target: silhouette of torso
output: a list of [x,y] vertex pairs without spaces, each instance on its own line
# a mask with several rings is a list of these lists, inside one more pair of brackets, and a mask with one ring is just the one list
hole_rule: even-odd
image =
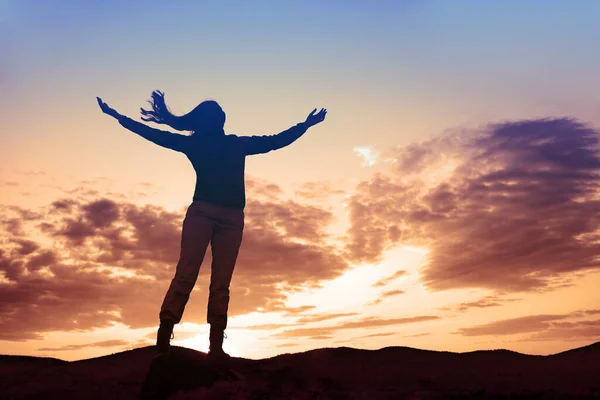
[[245,208],[245,186],[244,177],[246,156],[241,138],[235,135],[206,136],[198,135],[193,135],[189,137],[185,152],[186,156],[191,162],[196,173],[196,182],[193,200],[204,201],[219,205],[241,209]]
[[266,153],[287,146],[303,135],[307,128],[304,123],[300,123],[275,135],[253,136],[239,136],[232,134],[227,134],[211,136],[196,134],[189,136],[181,136],[185,140],[180,149],[190,160],[196,172],[196,182],[193,200],[204,201],[223,206],[244,209],[246,204],[245,191],[245,160],[246,156]]

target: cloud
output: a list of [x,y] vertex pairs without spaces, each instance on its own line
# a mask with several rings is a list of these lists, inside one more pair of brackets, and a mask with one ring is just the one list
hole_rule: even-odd
[[381,287],[385,286],[394,280],[401,276],[406,274],[406,271],[402,270],[398,270],[393,274],[387,277],[385,277],[381,279],[372,285],[374,287]]
[[373,328],[387,326],[399,325],[436,320],[441,317],[436,316],[416,316],[418,317],[395,318],[386,319],[384,318],[369,317],[361,320],[343,322],[336,325],[332,325],[323,327],[289,329],[270,336],[273,338],[309,338],[317,336],[327,336],[335,334],[336,331],[347,329],[356,329]]
[[377,161],[379,156],[378,152],[373,149],[374,148],[367,146],[362,147],[354,147],[353,150],[358,156],[362,158],[363,162],[363,166],[370,167],[374,165]]
[[231,329],[253,330],[264,331],[274,330],[295,325],[296,324],[259,324],[261,325],[239,326],[232,326]]
[[[305,326],[308,324],[346,317],[355,316],[360,313],[352,312],[350,313],[330,313],[307,315],[301,317],[297,319],[297,322],[293,323],[277,323],[243,326],[233,326],[229,329],[256,330],[260,330],[269,331],[284,328],[289,328],[297,326]],[[286,313],[285,316],[295,316],[296,312],[291,314]]]
[[600,199],[598,188],[600,165],[598,132],[572,119],[541,119],[492,124],[481,130],[454,131],[429,141],[394,150],[395,160],[389,173],[376,172],[370,180],[361,182],[346,201],[351,223],[346,251],[353,262],[380,262],[385,251],[401,244],[424,246],[429,250],[426,266],[422,270],[422,282],[431,290],[475,287],[510,292],[554,289],[570,285],[573,277],[599,267],[600,235]]
[[272,183],[256,177],[252,177],[251,179],[247,179],[245,186],[248,192],[250,192],[257,198],[272,200],[278,200],[283,193],[283,190],[277,185]]
[[405,293],[403,290],[389,290],[391,291],[387,291],[381,294],[383,298],[394,296]]
[[99,348],[97,347],[103,348],[118,347],[125,346],[129,344],[127,341],[121,340],[108,340],[104,341],[92,343],[76,345],[68,345],[60,347],[52,348],[40,348],[36,350],[41,351],[69,351],[85,349],[90,348]]
[[0,181],[0,186],[4,186],[17,187],[21,186],[21,184],[17,182],[13,181]]
[[[169,211],[159,206],[134,204],[126,200],[102,197],[76,191],[74,195],[56,199],[38,211],[19,207],[0,207],[1,246],[0,251],[0,339],[17,341],[42,338],[45,331],[84,331],[121,323],[133,328],[151,327],[158,325],[158,311],[173,274],[179,255],[183,214]],[[313,305],[287,309],[285,305],[288,294],[301,287],[319,287],[319,282],[337,277],[349,267],[339,248],[331,244],[326,228],[333,219],[332,213],[321,208],[275,197],[257,196],[248,202],[244,237],[231,287],[230,317],[255,311],[283,311],[293,315],[313,309]],[[202,265],[196,288],[186,310],[183,321],[205,323],[210,257],[210,247]],[[274,196],[279,192],[271,187],[269,196]]]
[[545,341],[554,340],[569,341],[598,340],[600,337],[600,319],[580,319],[600,314],[599,310],[579,310],[566,314],[533,315],[501,320],[471,327],[462,328],[452,333],[464,336],[493,336],[502,335],[506,336],[523,334],[525,335],[515,340],[518,341]]
[[304,323],[302,324],[320,322],[328,320],[333,319],[352,316],[359,315],[355,311],[350,313],[343,313],[325,314],[309,315],[298,319],[298,323]]
[[397,332],[387,332],[383,333],[379,333],[366,335],[356,337],[351,340],[358,339],[374,337],[383,337],[387,336],[396,335],[399,333]]
[[419,334],[407,335],[401,337],[419,337],[431,335],[431,333],[421,333]]
[[13,242],[19,246],[17,250],[18,254],[23,255],[27,255],[32,253],[41,247],[35,242],[30,240],[18,238],[15,238]]
[[557,329],[571,329],[586,326],[596,326],[600,325],[600,320],[579,320],[579,319],[600,314],[600,310],[594,309],[587,309],[583,310],[576,310],[566,314],[550,314],[532,315],[496,321],[481,325],[459,329],[455,334],[460,334],[466,336],[501,335],[510,335],[522,333],[535,332],[541,335],[548,330]]
[[396,289],[397,290],[384,291],[386,292],[381,293],[380,298],[377,299],[369,303],[369,305],[375,305],[380,303],[384,301],[385,298],[394,296],[405,293],[405,291]]
[[502,306],[502,305],[507,302],[517,301],[521,299],[504,299],[499,296],[495,295],[489,295],[491,296],[486,296],[478,300],[471,302],[464,302],[457,305],[446,307],[442,307],[438,309],[443,310],[454,310],[460,312],[464,312],[471,308],[485,308]]
[[303,306],[293,307],[288,307],[282,308],[281,312],[282,311],[285,311],[285,316],[294,316],[298,314],[300,314],[306,311],[311,310],[316,308],[316,306],[312,305],[307,305]]
[[552,323],[552,328],[548,329],[544,331],[535,333],[532,335],[522,339],[524,341],[537,341],[550,340],[571,341],[592,340],[596,341],[600,340],[600,319],[596,320],[588,320],[573,322],[560,322]]
[[[400,333],[398,332],[387,332],[383,333],[380,333],[372,334],[361,336],[356,337],[352,339],[350,340],[352,340],[375,337],[383,337],[388,336],[397,335]],[[432,333],[418,333],[420,334],[404,335],[403,335],[399,337],[405,338],[414,337],[418,337],[427,336],[431,334]]]
[[344,190],[336,189],[328,182],[306,182],[299,187],[295,192],[296,195],[308,200],[324,201],[330,199],[331,196],[345,194]]
[[599,315],[600,313],[600,309],[594,309],[590,310],[586,310],[582,312],[586,315]]
[[288,342],[284,343],[275,345],[275,347],[279,348],[292,347],[296,347],[302,345],[302,343],[294,342]]
[[333,338],[333,336],[331,335],[317,335],[309,337],[306,339],[315,340],[328,340]]
[[3,216],[0,220],[0,224],[5,232],[10,235],[14,237],[19,237],[24,235],[25,233],[23,230],[23,224],[21,219],[15,217],[9,218]]
[[461,328],[455,333],[464,336],[504,335],[510,335],[524,333],[535,332],[547,329],[552,326],[550,322],[566,318],[569,315],[534,315],[497,321],[491,323],[465,328]]
[[82,207],[83,215],[86,221],[91,224],[94,228],[104,228],[110,226],[120,218],[120,210],[118,205],[113,201],[106,199],[101,199],[87,204]]

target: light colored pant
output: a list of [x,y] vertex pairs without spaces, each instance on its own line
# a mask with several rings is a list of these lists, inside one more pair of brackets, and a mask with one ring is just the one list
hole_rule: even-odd
[[229,287],[242,239],[244,224],[244,211],[239,209],[231,208],[200,201],[193,201],[186,213],[183,224],[180,257],[176,268],[176,272],[164,299],[159,316],[161,320],[168,320],[179,323],[191,292],[194,286],[209,243],[211,244],[212,259],[207,318],[209,324],[225,329],[227,325],[227,314],[230,295]]

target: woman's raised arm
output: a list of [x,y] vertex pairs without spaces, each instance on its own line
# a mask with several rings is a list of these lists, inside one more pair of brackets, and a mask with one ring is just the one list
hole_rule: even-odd
[[325,118],[327,111],[326,109],[322,109],[316,114],[317,109],[314,109],[308,116],[304,122],[299,123],[284,131],[274,135],[252,136],[243,136],[241,137],[246,155],[252,155],[265,153],[288,146],[299,138],[311,127],[323,121]]
[[187,141],[189,137],[184,135],[178,134],[153,128],[120,114],[103,102],[101,98],[97,97],[98,104],[104,113],[111,116],[119,121],[122,126],[144,138],[160,146],[181,152],[185,151]]

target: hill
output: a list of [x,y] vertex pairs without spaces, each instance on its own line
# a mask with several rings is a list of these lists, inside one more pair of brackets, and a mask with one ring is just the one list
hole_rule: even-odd
[[376,350],[363,350],[344,347],[319,349],[295,354],[285,354],[262,360],[232,359],[232,367],[242,375],[242,379],[228,378],[204,362],[205,353],[174,346],[171,357],[153,361],[154,347],[146,347],[102,357],[71,362],[31,357],[0,356],[0,400],[67,399],[139,399],[142,391],[146,398],[193,399],[368,399],[487,399],[600,398],[600,342],[591,345],[548,356],[533,356],[505,350],[476,351],[463,353],[428,351],[405,347],[389,347]]

